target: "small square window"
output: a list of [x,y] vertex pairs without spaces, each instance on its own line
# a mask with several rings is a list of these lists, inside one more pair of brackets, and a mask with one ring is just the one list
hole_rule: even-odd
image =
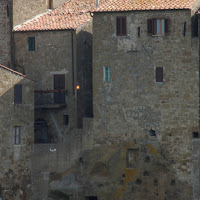
[[69,123],[69,119],[68,115],[64,115],[64,125],[68,125]]
[[104,67],[104,81],[106,82],[110,82],[111,80],[111,72],[110,67]]
[[126,36],[127,34],[127,27],[126,16],[120,16],[116,18],[116,35],[119,36]]
[[199,138],[199,136],[198,132],[193,132],[193,138]]
[[14,144],[18,145],[19,144],[21,143],[20,132],[20,127],[19,126],[15,126],[14,129]]
[[35,51],[35,37],[28,37],[28,51]]

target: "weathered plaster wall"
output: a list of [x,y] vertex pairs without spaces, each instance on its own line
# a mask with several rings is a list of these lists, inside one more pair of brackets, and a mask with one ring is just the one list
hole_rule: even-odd
[[[33,81],[29,80],[3,69],[0,69],[0,113],[1,111],[0,120],[0,152],[1,156],[0,169],[0,186],[1,190],[0,195],[4,200],[13,199],[29,199],[31,183],[30,174],[30,145],[33,141],[34,127],[33,129],[34,121],[34,98],[33,93],[34,89],[34,85]],[[22,89],[23,93],[22,100],[22,104],[18,105],[14,104],[14,84],[22,84]],[[18,145],[14,145],[14,126],[20,126],[21,138],[21,143]]]
[[[68,131],[76,126],[76,98],[73,93],[72,78],[72,31],[47,31],[45,32],[37,32],[15,33],[15,38],[16,66],[23,66],[26,75],[31,77],[38,82],[36,82],[36,90],[45,90],[54,88],[53,74],[65,74],[65,87],[67,91],[66,95],[67,107],[54,109],[36,109],[35,119],[42,118],[46,120],[48,124],[49,128],[49,134],[53,136],[55,140],[52,142],[57,142],[59,137],[61,139]],[[28,51],[27,46],[28,37],[35,37],[36,46],[35,47],[35,51]],[[67,114],[69,115],[69,126],[64,125],[63,115]],[[75,36],[74,38],[74,45],[75,43]]]
[[[198,58],[197,54],[192,54],[192,51],[198,51],[198,48],[194,46],[191,37],[191,16],[190,11],[149,11],[145,12],[103,13],[94,13],[93,22],[93,83],[94,137],[96,145],[100,146],[106,143],[108,145],[120,144],[124,141],[128,141],[135,140],[136,144],[140,144],[138,149],[142,150],[142,145],[151,145],[158,153],[162,167],[157,162],[157,167],[158,171],[162,171],[166,167],[169,169],[159,178],[158,182],[160,182],[159,189],[165,188],[165,192],[154,194],[147,188],[152,186],[147,183],[142,190],[148,191],[147,194],[151,194],[149,199],[192,199],[192,132],[198,132],[198,67],[197,62]],[[148,36],[147,31],[147,18],[166,18],[170,19],[170,34],[164,37]],[[116,36],[116,16],[127,16],[127,36]],[[161,180],[163,179],[170,183],[170,179],[175,179],[175,182],[180,182],[184,190],[181,189],[182,193],[176,192],[170,197],[166,194],[169,187]],[[155,83],[155,67],[164,67],[164,83]],[[103,80],[103,66],[111,66],[111,82],[106,84]],[[128,187],[123,189],[123,195],[120,195],[120,199],[130,199],[134,197],[128,197],[131,189]],[[155,130],[157,136],[153,139],[148,134],[151,129]],[[183,36],[183,25],[186,21],[186,37]],[[139,193],[134,190],[131,194],[139,199]],[[180,184],[174,186],[178,192],[180,189]],[[140,26],[141,33],[139,38],[137,31]],[[136,148],[134,144],[128,148]],[[154,174],[151,181],[156,178]],[[101,194],[100,198],[105,198]],[[121,171],[124,168],[120,166]],[[105,191],[104,195],[108,195]]]
[[11,67],[11,26],[10,17],[11,13],[9,12],[10,6],[10,1],[5,0],[1,0],[3,1],[0,1],[0,56],[0,64],[5,65],[9,67]]

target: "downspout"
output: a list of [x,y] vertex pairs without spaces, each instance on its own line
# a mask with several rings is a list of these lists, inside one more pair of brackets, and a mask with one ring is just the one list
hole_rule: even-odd
[[73,95],[75,95],[74,82],[74,43],[73,30],[71,30],[71,37],[72,51],[72,87]]
[[199,63],[199,72],[198,70],[199,78],[199,90],[198,88],[199,92],[198,90],[199,94],[198,96],[199,100],[198,110],[199,108],[198,112],[199,122],[199,131],[200,129],[200,18],[198,14],[198,45],[199,51],[198,49],[199,53],[199,59],[198,57]]
[[11,66],[14,66],[15,62],[15,57],[14,53],[15,55],[14,44],[14,40],[13,25],[13,0],[11,0],[10,2],[10,6],[8,3],[9,7],[9,11],[10,23],[10,28],[11,40],[11,44],[10,48],[12,49],[10,49],[11,53]]

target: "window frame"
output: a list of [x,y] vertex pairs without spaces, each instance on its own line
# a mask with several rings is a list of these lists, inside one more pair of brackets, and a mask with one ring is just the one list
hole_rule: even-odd
[[35,51],[35,37],[31,36],[33,37],[28,37],[28,51],[32,52]]
[[[103,70],[104,68],[103,72],[104,70],[104,82],[108,82],[107,83],[111,82],[111,71],[110,67],[106,66],[104,66]],[[108,70],[108,71],[107,72],[107,70]]]
[[[116,36],[127,36],[127,17],[125,16],[117,16],[116,19]],[[125,19],[125,26],[124,28],[123,26],[122,20]],[[118,19],[120,24],[119,25],[120,26],[118,30],[118,21]],[[123,31],[123,27],[124,29]]]
[[[165,22],[166,24],[165,19],[161,18],[155,18],[157,19],[153,19],[153,35],[158,36],[164,36],[165,34]],[[163,29],[164,27],[164,31]]]
[[20,128],[21,130],[20,126],[14,126],[13,133],[14,131],[14,136],[13,141],[14,139],[13,144],[16,145],[20,145],[21,143],[21,132]]

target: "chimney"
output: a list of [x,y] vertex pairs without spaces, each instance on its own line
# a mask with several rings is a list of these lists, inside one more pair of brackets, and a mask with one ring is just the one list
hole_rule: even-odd
[[96,0],[96,6],[98,9],[100,1],[100,0]]

